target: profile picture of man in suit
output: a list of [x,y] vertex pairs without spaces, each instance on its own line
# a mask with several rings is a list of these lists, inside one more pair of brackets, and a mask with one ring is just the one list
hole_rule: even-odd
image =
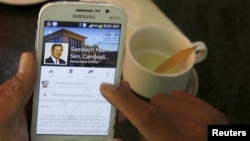
[[51,55],[45,59],[45,63],[48,64],[52,64],[65,65],[66,63],[66,61],[62,59],[61,58],[61,57],[63,53],[63,45],[61,44],[52,44],[51,49],[50,51]]

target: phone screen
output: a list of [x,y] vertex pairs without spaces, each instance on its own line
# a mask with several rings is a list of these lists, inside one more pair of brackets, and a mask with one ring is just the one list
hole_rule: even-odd
[[37,117],[36,134],[61,135],[108,135],[109,131],[112,106],[101,95],[99,88],[102,82],[108,82],[114,84],[119,46],[121,28],[121,24],[101,23],[71,22],[57,21],[44,21],[43,37],[42,48],[41,70],[38,94],[39,96]]

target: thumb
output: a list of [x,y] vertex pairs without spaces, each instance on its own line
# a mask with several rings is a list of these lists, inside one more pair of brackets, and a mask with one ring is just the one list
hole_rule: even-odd
[[152,118],[153,120],[157,114],[153,107],[148,103],[142,100],[133,94],[130,90],[128,86],[128,82],[122,81],[121,85],[120,86],[116,86],[106,83],[102,83],[100,89],[100,90],[102,94],[107,100],[124,114],[132,123],[137,128],[142,126],[146,123],[147,125],[147,122],[151,122]]
[[36,81],[36,65],[34,56],[30,53],[23,53],[21,56],[17,73],[10,79],[0,86],[0,98],[1,100],[0,107],[4,107],[5,111],[13,111],[13,113],[17,113],[12,110],[20,111],[25,105],[30,97]]
[[139,131],[146,139],[151,140],[158,140],[156,141],[165,140],[167,136],[168,137],[171,138],[171,137],[175,137],[175,130],[173,131],[171,127],[172,126],[166,126],[165,123],[165,119],[160,116],[162,116],[156,108],[152,105],[135,96],[125,84],[129,84],[127,83],[123,84],[122,82],[120,86],[115,86],[110,84],[104,83],[102,83],[100,89],[102,94],[107,100],[124,114],[128,119]]

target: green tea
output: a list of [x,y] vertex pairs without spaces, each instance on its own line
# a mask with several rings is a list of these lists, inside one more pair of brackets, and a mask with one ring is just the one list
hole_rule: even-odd
[[[170,57],[170,54],[163,54],[158,52],[152,51],[143,51],[145,52],[141,52],[135,55],[135,58],[139,63],[140,64],[144,67],[152,71],[153,71],[165,60]],[[180,66],[176,66],[170,69],[163,73],[166,74],[173,74],[181,72],[183,69],[183,67],[179,65]]]

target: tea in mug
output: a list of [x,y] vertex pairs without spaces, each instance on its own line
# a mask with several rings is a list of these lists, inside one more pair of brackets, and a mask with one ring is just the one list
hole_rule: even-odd
[[[168,58],[170,57],[170,54],[164,53],[163,55],[163,53],[151,50],[149,51],[144,51],[136,54],[135,57],[135,58],[138,62],[140,64],[144,67],[152,71],[153,71],[163,62]],[[172,68],[171,68],[165,72],[163,73],[166,74],[171,74],[180,73],[183,69],[184,71],[184,67],[180,65],[179,65],[177,66],[176,66]]]

